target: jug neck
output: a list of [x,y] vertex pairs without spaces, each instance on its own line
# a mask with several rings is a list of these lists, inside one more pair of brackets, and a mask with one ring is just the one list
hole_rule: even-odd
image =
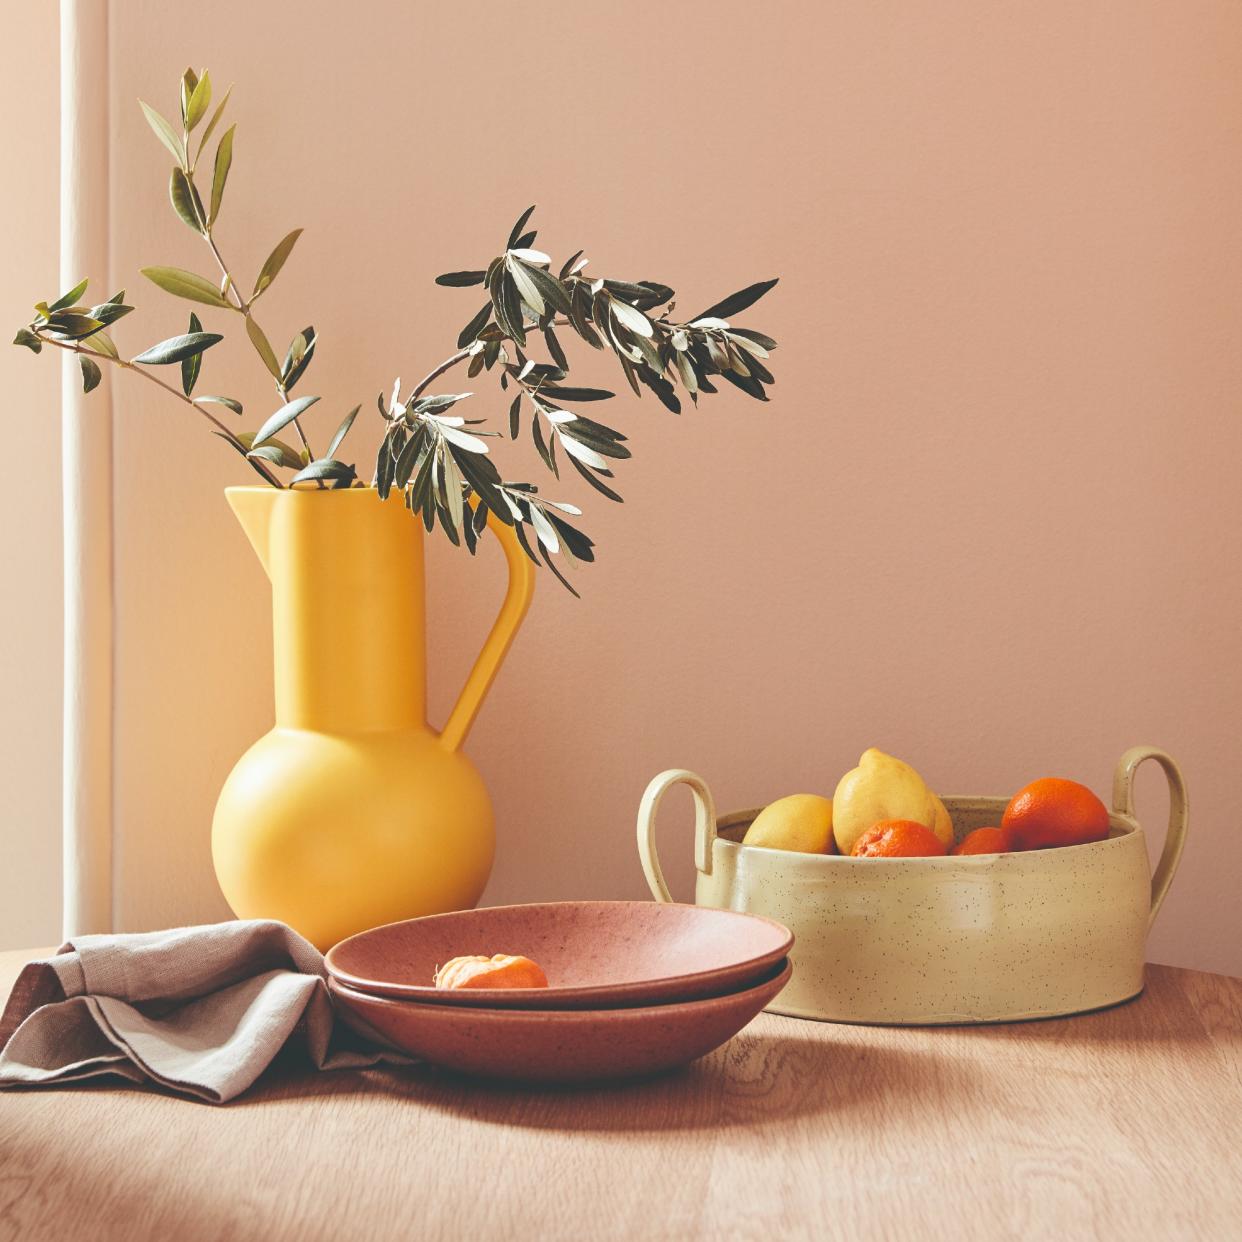
[[347,490],[231,488],[227,495],[272,582],[276,722],[278,726],[332,732],[378,731],[425,727],[425,610],[422,524],[398,500],[381,501],[373,488]]

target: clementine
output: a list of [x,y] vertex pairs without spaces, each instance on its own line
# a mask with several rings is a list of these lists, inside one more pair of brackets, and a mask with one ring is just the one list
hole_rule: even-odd
[[1105,804],[1089,789],[1076,781],[1050,777],[1033,781],[1014,795],[1003,814],[1001,826],[1009,831],[1012,849],[1029,850],[1082,844],[1105,839],[1109,829],[1109,814]]
[[986,826],[974,830],[967,834],[960,843],[955,846],[951,852],[955,856],[993,854],[1008,852],[1011,848],[1010,834],[1004,827]]
[[901,858],[943,855],[947,853],[945,846],[932,829],[921,823],[911,820],[887,820],[876,822],[859,836],[851,851],[851,856],[873,858]]
[[453,958],[437,970],[434,981],[435,987],[441,989],[479,988],[545,988],[549,985],[545,973],[537,963],[523,956],[497,954],[490,958],[479,955]]

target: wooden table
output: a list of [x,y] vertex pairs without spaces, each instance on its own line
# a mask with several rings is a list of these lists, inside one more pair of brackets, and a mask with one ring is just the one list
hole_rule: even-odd
[[[573,1091],[497,1088],[453,1079],[429,1069],[308,1074],[292,1060],[273,1069],[249,1095],[221,1108],[125,1086],[0,1092],[0,1240],[147,1239],[293,1240],[482,1239],[807,1239],[1010,1238],[1205,1239],[1242,1237],[1242,981],[1185,970],[1151,966],[1147,993],[1132,1004],[1076,1019],[977,1028],[891,1029],[838,1026],[763,1014],[729,1045],[684,1072],[642,1085]],[[0,954],[0,996],[5,994],[27,954]]]

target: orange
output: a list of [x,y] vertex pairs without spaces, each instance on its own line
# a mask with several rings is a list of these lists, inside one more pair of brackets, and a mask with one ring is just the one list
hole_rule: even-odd
[[454,958],[437,970],[434,982],[436,988],[445,989],[476,988],[547,988],[548,981],[542,968],[531,959],[521,956],[497,954],[489,958],[485,956],[467,956]]
[[950,852],[954,855],[974,855],[1004,853],[1012,848],[1008,831],[1004,827],[988,826],[973,830]]
[[855,857],[882,858],[899,858],[943,855],[947,852],[945,846],[931,829],[921,823],[911,820],[887,820],[877,822],[863,832],[852,848],[851,855]]
[[1050,777],[1037,780],[1024,787],[1010,801],[1002,817],[1002,827],[1009,831],[1013,849],[1026,850],[1083,844],[1104,839],[1109,831],[1109,813],[1103,802],[1088,788],[1076,781]]

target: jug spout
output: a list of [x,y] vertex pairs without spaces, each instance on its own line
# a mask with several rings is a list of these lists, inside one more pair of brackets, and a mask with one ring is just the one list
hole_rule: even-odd
[[271,557],[270,534],[275,501],[279,493],[277,489],[269,487],[230,487],[225,489],[226,498],[254,549],[267,575],[271,578]]

